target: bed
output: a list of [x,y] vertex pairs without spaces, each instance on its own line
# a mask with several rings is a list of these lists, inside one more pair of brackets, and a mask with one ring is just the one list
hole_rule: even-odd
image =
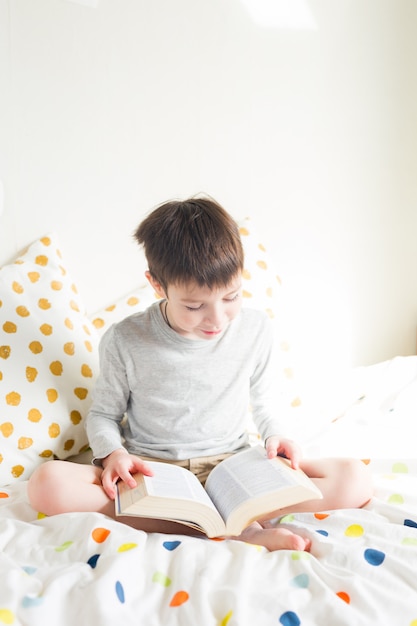
[[[64,260],[56,235],[50,233],[30,245],[16,260],[0,270],[0,402],[1,410],[0,425],[0,624],[39,626],[47,624],[97,624],[207,626],[277,625],[286,626],[389,624],[395,626],[417,626],[417,461],[413,434],[417,407],[417,357],[400,357],[372,366],[353,369],[334,390],[335,401],[324,410],[303,405],[302,389],[297,389],[286,340],[279,340],[280,403],[291,407],[294,433],[300,437],[306,454],[360,456],[372,472],[376,494],[364,509],[330,511],[320,514],[298,514],[275,520],[311,538],[311,553],[284,551],[270,553],[260,547],[226,540],[218,541],[175,535],[145,534],[96,513],[72,513],[49,518],[29,506],[26,489],[29,475],[38,464],[52,457],[88,462],[88,447],[83,426],[98,368],[97,348],[101,333],[114,321],[150,303],[155,296],[144,285],[95,314],[88,315]],[[247,254],[244,293],[249,305],[260,306],[279,319],[280,298],[279,281],[269,273],[264,249],[250,235],[250,225],[242,225]]]

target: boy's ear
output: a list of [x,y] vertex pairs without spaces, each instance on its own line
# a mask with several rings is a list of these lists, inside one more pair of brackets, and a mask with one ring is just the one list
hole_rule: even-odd
[[153,277],[151,273],[150,273],[148,269],[145,273],[145,275],[150,284],[154,290],[157,294],[159,296],[162,298],[166,298],[167,297],[165,291],[160,283]]

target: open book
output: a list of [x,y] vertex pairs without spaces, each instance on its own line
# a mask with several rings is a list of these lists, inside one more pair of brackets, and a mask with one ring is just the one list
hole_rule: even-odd
[[137,487],[132,489],[122,482],[117,483],[116,514],[168,520],[178,522],[195,528],[210,537],[237,536],[255,520],[268,518],[268,514],[276,512],[278,517],[280,509],[308,500],[322,498],[321,490],[300,470],[293,470],[286,459],[279,457],[268,459],[264,448],[259,445],[248,449],[229,457],[214,468],[210,473],[204,488],[194,474],[187,469],[168,463],[147,461],[155,474],[151,477],[136,473]]

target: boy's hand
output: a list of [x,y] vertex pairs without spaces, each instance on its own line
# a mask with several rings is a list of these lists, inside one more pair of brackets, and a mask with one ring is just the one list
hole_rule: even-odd
[[292,440],[273,435],[267,438],[265,445],[268,458],[273,458],[277,456],[282,456],[289,459],[291,462],[292,469],[298,469],[300,460],[302,455],[300,447]]
[[136,481],[131,474],[141,473],[149,476],[153,475],[149,466],[137,456],[130,454],[123,448],[114,451],[103,460],[103,471],[101,477],[103,488],[109,498],[114,500],[116,495],[115,486],[119,479],[126,483],[131,488],[136,487]]

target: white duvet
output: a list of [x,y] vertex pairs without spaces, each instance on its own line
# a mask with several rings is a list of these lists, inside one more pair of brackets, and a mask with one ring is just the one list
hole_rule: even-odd
[[[181,536],[147,535],[98,514],[69,514],[48,518],[39,516],[27,503],[26,483],[0,489],[0,624],[35,626],[103,626],[121,624],[125,626],[343,626],[417,626],[417,460],[397,454],[391,458],[367,459],[374,478],[375,496],[365,509],[330,511],[324,515],[299,514],[280,520],[312,538],[312,553],[285,551],[270,553],[262,548],[232,541],[212,541]],[[378,435],[377,406],[383,423],[384,399],[390,398],[389,412],[397,411],[395,422],[408,430],[416,418],[417,403],[406,402],[404,396],[417,380],[406,380],[402,379],[379,390],[376,379],[372,378],[373,403],[368,424],[363,413],[356,428]],[[320,437],[326,451],[339,440],[340,423],[350,432],[348,412]],[[408,440],[404,447],[408,452],[415,443]],[[386,369],[380,368],[376,376],[386,375]],[[354,412],[351,426],[360,419]]]

